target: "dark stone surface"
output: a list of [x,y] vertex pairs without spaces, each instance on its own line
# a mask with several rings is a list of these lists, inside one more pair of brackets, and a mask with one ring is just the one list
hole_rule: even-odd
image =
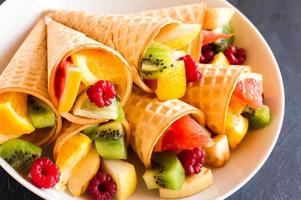
[[[285,85],[286,97],[286,109],[284,122],[281,134],[276,146],[268,160],[260,171],[242,188],[237,192],[228,198],[228,200],[297,200],[301,199],[301,136],[300,132],[301,126],[301,114],[300,116],[301,106],[300,102],[301,94],[301,68],[299,65],[301,61],[300,57],[301,47],[301,23],[300,19],[301,15],[301,0],[230,0],[233,4],[247,16],[256,26],[265,37],[272,49],[279,63]],[[0,168],[0,199],[5,200],[26,199],[35,200],[39,198],[21,186]]]

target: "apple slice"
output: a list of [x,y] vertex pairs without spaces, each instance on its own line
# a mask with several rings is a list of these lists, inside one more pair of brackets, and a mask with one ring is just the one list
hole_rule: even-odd
[[97,174],[100,164],[100,158],[95,148],[93,146],[92,148],[88,154],[79,162],[72,172],[72,173],[68,181],[67,186],[69,190],[72,195],[78,197],[83,194],[84,194],[91,179]]
[[182,198],[190,196],[200,192],[205,189],[212,185],[213,181],[213,176],[211,170],[204,167],[203,167],[201,172],[198,174],[187,177],[186,178],[184,183],[181,189],[176,191],[163,188],[159,189],[160,198],[164,198],[168,199],[173,198]]
[[178,50],[184,48],[192,42],[200,33],[201,29],[201,25],[195,24],[170,24],[161,29],[158,35],[156,36],[155,41],[158,42],[165,44],[176,50]]
[[217,136],[213,138],[214,144],[213,146],[206,148],[204,148],[204,149],[206,153],[206,161],[205,159],[206,164],[208,164],[216,167],[220,167],[224,166],[227,161],[229,160],[230,156],[230,152],[228,140],[226,135],[217,135]]
[[115,182],[117,186],[117,190],[116,199],[119,200],[124,200],[126,199],[133,194],[136,188],[137,184],[137,177],[135,169],[135,167],[131,164],[127,162],[120,160],[102,160],[102,169],[103,171],[111,176]]
[[58,109],[59,113],[69,112],[73,106],[79,90],[81,81],[81,77],[82,77],[80,69],[75,67],[67,67],[66,70],[66,75],[65,86],[62,94],[59,101],[59,107]]

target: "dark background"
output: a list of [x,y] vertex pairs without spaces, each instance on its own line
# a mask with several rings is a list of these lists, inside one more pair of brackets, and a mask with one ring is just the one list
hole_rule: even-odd
[[[301,134],[300,132],[301,126],[301,110],[301,58],[301,0],[230,0],[230,2],[246,15],[255,25],[264,36],[271,47],[279,63],[284,83],[286,94],[286,109],[284,122],[280,137],[275,148],[268,160],[258,173],[241,189],[227,199],[228,200],[301,200]],[[30,192],[19,184],[12,178],[0,167],[0,200],[14,200],[19,199],[36,200],[41,199]],[[0,4],[4,1],[5,0],[0,0]]]

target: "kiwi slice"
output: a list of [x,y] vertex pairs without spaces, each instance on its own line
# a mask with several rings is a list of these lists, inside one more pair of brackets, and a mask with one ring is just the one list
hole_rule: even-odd
[[243,111],[242,114],[244,117],[248,118],[249,122],[249,128],[251,129],[255,129],[262,128],[266,126],[270,123],[270,110],[268,106],[265,105],[255,109],[249,106],[246,106]]
[[49,106],[44,102],[39,99],[32,96],[31,95],[28,99],[27,104],[28,102],[28,110],[30,118],[32,123],[35,128],[41,128],[52,127],[54,126],[56,121],[55,116],[55,114]]
[[[217,53],[225,51],[226,49],[232,45],[234,41],[234,37],[230,37],[232,38],[225,39],[221,39],[213,43],[214,51]],[[222,26],[224,27],[214,29],[213,32],[229,34],[232,34],[233,32],[233,30],[230,24],[228,23]]]
[[34,160],[41,156],[42,150],[41,148],[31,143],[18,139],[12,139],[0,145],[0,157],[1,157],[5,160],[15,169],[27,175],[29,171],[31,165]]
[[141,61],[142,66],[141,69],[141,76],[146,79],[155,79],[159,78],[162,73],[167,69],[172,67],[175,65],[176,59],[175,54],[174,54],[172,49],[166,45],[160,43],[154,42],[147,48],[145,52]]
[[117,99],[117,119],[116,117],[115,121],[123,121],[121,120],[125,119],[124,112],[122,107],[119,101]]
[[185,177],[185,172],[183,167],[181,163],[177,157],[175,152],[168,151],[164,151],[166,152],[155,153],[152,158],[152,162],[153,168],[151,169],[147,169],[143,176],[143,178],[149,190],[150,189],[165,188],[173,190],[180,190],[184,183]]
[[127,157],[127,153],[124,136],[125,138],[125,135],[124,130],[122,125],[121,122],[115,121],[113,122],[109,122],[105,124],[100,125],[92,131],[90,133],[90,137],[95,139],[95,143],[96,149],[99,155],[105,159],[126,159]]

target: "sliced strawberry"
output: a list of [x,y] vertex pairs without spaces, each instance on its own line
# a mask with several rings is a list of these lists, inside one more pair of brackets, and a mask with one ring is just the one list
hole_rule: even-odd
[[62,61],[58,67],[56,71],[55,82],[55,95],[59,100],[63,92],[65,86],[66,74],[66,68],[68,67],[72,67],[72,63],[66,60],[67,61]]
[[220,39],[227,39],[232,37],[234,35],[232,34],[216,33],[211,31],[203,30],[202,31],[203,39],[202,43],[203,47],[204,45],[212,43]]

